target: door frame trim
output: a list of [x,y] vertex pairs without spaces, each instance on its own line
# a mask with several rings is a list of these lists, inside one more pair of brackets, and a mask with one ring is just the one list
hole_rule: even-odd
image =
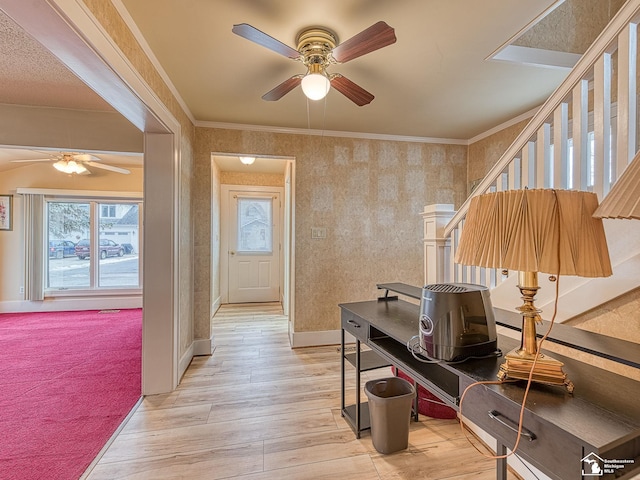
[[[143,395],[167,393],[175,389],[179,380],[179,335],[181,287],[179,278],[181,256],[178,241],[182,219],[180,215],[181,197],[181,150],[182,126],[134,67],[89,8],[82,0],[62,0],[32,1],[0,0],[0,8],[39,42],[117,111],[143,133],[144,149],[144,193],[145,215],[143,309],[142,390]],[[158,154],[150,166],[147,155],[151,151]],[[145,239],[153,238],[155,243],[151,249]]]

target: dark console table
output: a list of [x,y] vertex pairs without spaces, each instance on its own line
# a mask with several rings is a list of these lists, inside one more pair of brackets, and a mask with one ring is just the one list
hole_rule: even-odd
[[[516,453],[553,479],[564,480],[581,479],[585,459],[602,458],[603,467],[615,467],[617,474],[605,472],[601,479],[630,479],[640,473],[640,382],[604,370],[554,353],[553,357],[565,363],[565,371],[576,387],[572,395],[562,388],[538,384],[532,384],[527,400],[520,444]],[[387,291],[379,300],[341,304],[342,348],[342,413],[358,436],[367,426],[369,414],[365,403],[360,401],[360,371],[387,365],[397,366],[454,409],[460,411],[460,398],[466,386],[478,381],[495,380],[502,358],[491,358],[455,364],[440,363],[428,364],[417,361],[407,349],[406,344],[418,331],[419,306],[389,294],[389,290],[413,298],[420,298],[420,288],[400,284],[380,284],[379,288]],[[474,386],[467,392],[462,405],[462,415],[497,439],[497,453],[502,455],[515,444],[520,407],[525,387],[524,382]],[[356,367],[356,405],[344,406],[345,358]],[[356,351],[352,354],[344,355],[345,331],[356,337]],[[516,340],[499,335],[498,346],[504,353],[518,346]],[[497,480],[506,480],[506,460],[497,460]],[[625,461],[624,469],[618,463],[606,465],[606,460]],[[372,350],[361,352],[361,344],[367,345]],[[611,347],[610,338],[605,344]]]

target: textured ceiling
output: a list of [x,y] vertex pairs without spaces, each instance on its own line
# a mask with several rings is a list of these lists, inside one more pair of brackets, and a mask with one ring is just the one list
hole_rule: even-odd
[[0,13],[0,94],[0,103],[34,106],[55,107],[85,110],[113,111],[110,105],[91,90],[52,55],[10,19]]

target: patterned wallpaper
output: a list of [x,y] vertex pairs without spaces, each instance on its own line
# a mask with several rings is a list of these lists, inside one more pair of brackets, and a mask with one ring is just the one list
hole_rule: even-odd
[[284,173],[280,174],[256,173],[230,172],[221,172],[220,177],[220,183],[228,185],[248,185],[271,186],[284,187]]
[[[419,285],[423,282],[422,237],[422,219],[420,215],[425,205],[433,203],[452,203],[459,206],[466,197],[466,146],[461,146],[280,134],[272,133],[198,128],[195,161],[197,170],[203,178],[209,178],[210,152],[256,151],[263,155],[295,157],[295,217],[296,299],[294,328],[296,332],[334,330],[339,328],[339,302],[376,298],[376,283],[396,281]],[[203,186],[203,190],[193,192],[199,209],[205,209],[211,186]],[[196,224],[196,243],[203,244],[211,237],[210,229]],[[327,239],[311,239],[311,227],[327,228]],[[208,269],[209,258],[196,255],[196,269]]]
[[[422,279],[422,224],[420,213],[425,205],[435,203],[453,203],[457,208],[466,198],[468,185],[485,174],[524,126],[523,122],[467,147],[463,146],[291,135],[234,130],[196,129],[134,38],[111,3],[100,0],[83,1],[146,81],[183,127],[182,150],[183,174],[181,209],[184,221],[180,235],[181,249],[180,276],[186,294],[180,298],[181,350],[194,338],[210,338],[212,306],[219,292],[217,284],[219,239],[219,215],[215,212],[219,199],[220,172],[211,167],[210,152],[254,151],[270,155],[295,157],[296,181],[296,331],[330,330],[339,328],[338,302],[376,298],[376,282],[400,281],[420,286]],[[637,326],[625,312],[637,312],[640,301],[637,291],[573,321],[579,327],[605,332],[638,342]],[[311,226],[327,228],[327,240],[311,240]]]

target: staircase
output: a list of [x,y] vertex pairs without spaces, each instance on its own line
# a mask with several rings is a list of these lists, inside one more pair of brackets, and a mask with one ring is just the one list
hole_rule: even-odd
[[[543,105],[504,154],[456,213],[448,206],[428,206],[425,211],[425,262],[426,282],[468,282],[491,287],[494,306],[512,310],[517,303],[516,271],[503,276],[501,271],[455,264],[454,258],[471,198],[484,193],[511,189],[534,188],[576,189],[595,192],[601,202],[638,151],[638,21],[640,17],[640,0],[629,0],[621,9],[576,65],[565,80]],[[640,226],[640,222],[629,220],[604,220],[614,276],[603,279],[568,277],[561,279],[559,309],[557,321],[562,322],[640,286]],[[549,319],[555,288],[541,277],[541,288],[535,302],[543,311],[542,317]]]

